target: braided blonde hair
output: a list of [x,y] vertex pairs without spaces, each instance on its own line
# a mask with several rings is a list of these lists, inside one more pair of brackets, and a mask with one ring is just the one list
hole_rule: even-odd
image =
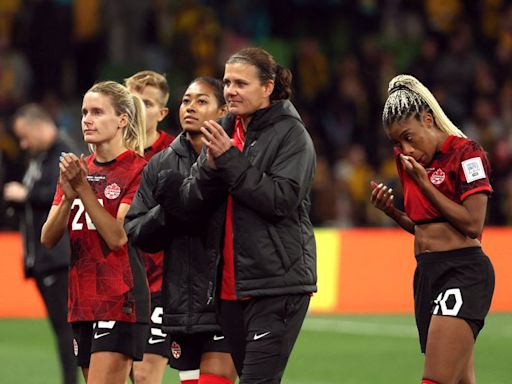
[[437,101],[430,91],[419,81],[414,76],[401,74],[395,77],[389,82],[388,91],[388,97],[384,106],[382,117],[383,126],[387,127],[396,122],[412,117],[415,117],[418,121],[422,112],[428,112],[433,116],[436,126],[442,131],[451,135],[462,137],[467,137],[464,133],[456,127],[446,115]]
[[[138,96],[132,95],[126,87],[114,81],[103,81],[92,86],[87,92],[100,93],[110,97],[112,105],[116,115],[126,114],[128,118],[128,123],[123,132],[123,143],[127,148],[136,152],[143,156],[146,139],[146,127],[145,108],[143,102]],[[94,147],[89,146],[92,151]]]

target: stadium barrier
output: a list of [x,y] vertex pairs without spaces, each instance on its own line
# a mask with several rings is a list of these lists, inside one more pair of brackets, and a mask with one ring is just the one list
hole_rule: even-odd
[[[338,229],[318,228],[316,233],[318,256],[318,293],[313,296],[310,309],[311,313],[413,313],[412,279],[415,263],[413,252],[413,237],[401,229]],[[33,280],[26,280],[23,275],[21,238],[17,232],[0,233],[0,242],[3,255],[0,259],[0,318],[39,318],[45,316],[45,310]],[[483,247],[493,262],[496,275],[496,287],[491,312],[512,312],[512,258],[509,254],[509,246],[512,235],[512,228],[486,228],[483,238]]]

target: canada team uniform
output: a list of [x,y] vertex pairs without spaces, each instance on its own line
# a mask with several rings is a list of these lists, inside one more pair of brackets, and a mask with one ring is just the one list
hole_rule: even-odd
[[171,135],[164,131],[159,131],[159,136],[157,140],[149,147],[145,148],[144,153],[144,158],[148,161],[156,154],[164,149],[170,145],[175,138],[173,135]]
[[[72,203],[68,226],[71,244],[71,259],[69,278],[68,321],[72,323],[75,339],[75,351],[80,366],[88,367],[91,353],[99,351],[112,351],[124,353],[136,360],[141,360],[144,352],[144,341],[147,335],[149,315],[149,291],[143,264],[137,252],[127,245],[116,251],[110,250],[96,229],[79,198]],[[95,161],[95,153],[86,158],[88,173],[87,179],[99,202],[114,218],[121,203],[130,204],[139,184],[141,172],[147,162],[133,151],[127,150],[110,162],[102,163]],[[58,184],[53,204],[59,205],[64,193]]]
[[[439,252],[427,252],[416,255],[417,265],[414,277],[414,293],[416,321],[419,333],[421,350],[425,352],[430,320],[432,315],[452,316],[464,319],[471,327],[475,339],[483,326],[485,317],[489,310],[494,289],[494,272],[491,262],[479,246]],[[461,204],[467,197],[477,193],[493,193],[489,180],[490,167],[485,153],[478,143],[468,139],[450,135],[426,169],[430,182],[442,193],[456,203]],[[403,187],[405,212],[417,225],[447,221],[421,192],[419,188],[403,168],[399,156],[400,152],[397,148],[395,152],[398,171]]]
[[[144,263],[151,297],[150,333],[147,342],[145,352],[163,356],[170,358],[170,336],[162,330],[162,321],[163,311],[161,295],[164,251],[159,251],[152,254],[138,249]],[[148,162],[153,156],[169,146],[175,137],[163,131],[159,131],[160,135],[155,142],[144,150],[144,158]]]

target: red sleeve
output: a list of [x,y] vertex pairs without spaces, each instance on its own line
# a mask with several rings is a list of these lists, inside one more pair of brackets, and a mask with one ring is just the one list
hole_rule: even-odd
[[492,188],[490,182],[490,165],[485,152],[480,145],[473,141],[469,141],[461,150],[459,169],[459,181],[460,179],[458,194],[460,197],[460,201],[462,201],[470,195],[481,192],[492,193]]
[[130,204],[131,204],[132,200],[136,193],[141,180],[141,176],[145,161],[144,164],[141,166],[136,170],[136,174],[126,189],[126,193],[124,195],[121,200],[121,203]]
[[57,183],[57,186],[52,205],[59,205],[62,200],[63,194],[63,192],[60,183]]

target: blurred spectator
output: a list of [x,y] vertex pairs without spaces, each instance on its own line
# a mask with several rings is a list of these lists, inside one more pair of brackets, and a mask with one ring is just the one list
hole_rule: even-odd
[[50,322],[57,340],[57,347],[60,359],[62,382],[66,384],[75,384],[77,380],[77,368],[73,351],[73,337],[70,325],[67,320],[68,269],[70,261],[69,239],[66,234],[53,250],[45,249],[40,242],[41,230],[51,206],[55,189],[59,176],[59,157],[62,152],[72,151],[73,147],[59,136],[57,128],[49,114],[36,104],[30,104],[21,108],[14,116],[14,130],[22,148],[30,153],[30,161],[21,182],[12,181],[4,185],[3,194],[4,199],[21,210],[20,228],[23,239],[25,277],[34,278],[46,308]]
[[[457,125],[473,137],[479,136],[493,160],[495,194],[490,201],[489,224],[502,224],[507,220],[504,211],[509,174],[498,160],[512,157],[512,4],[504,0],[424,0],[420,2],[361,0],[351,2],[342,0],[293,0],[286,2],[263,0],[185,0],[180,2],[167,0],[136,1],[120,0],[9,0],[0,2],[0,121],[25,102],[37,101],[49,106],[59,126],[76,138],[81,132],[73,122],[78,121],[82,93],[100,78],[119,80],[143,66],[167,74],[178,95],[192,77],[204,74],[219,76],[228,56],[248,45],[263,46],[283,62],[294,63],[295,102],[334,178],[339,153],[345,158],[356,142],[363,149],[368,167],[379,176],[387,161],[379,152],[387,141],[380,127],[382,108],[388,80],[399,72],[410,72],[432,89],[436,97]],[[389,225],[360,210],[350,194],[331,211],[338,212],[334,222],[344,225]],[[325,207],[313,207],[319,226],[322,217],[331,222],[323,212]],[[320,186],[328,172],[321,166]],[[360,213],[344,219],[347,211]],[[171,110],[170,122],[176,118]],[[3,127],[7,136],[10,127]]]
[[367,209],[371,206],[369,201],[371,193],[368,187],[374,176],[374,172],[367,160],[366,153],[363,147],[357,144],[353,144],[347,151],[346,155],[342,156],[337,162],[334,169],[337,185],[337,189],[342,199],[349,198],[351,205],[349,215],[351,225],[366,225]]

